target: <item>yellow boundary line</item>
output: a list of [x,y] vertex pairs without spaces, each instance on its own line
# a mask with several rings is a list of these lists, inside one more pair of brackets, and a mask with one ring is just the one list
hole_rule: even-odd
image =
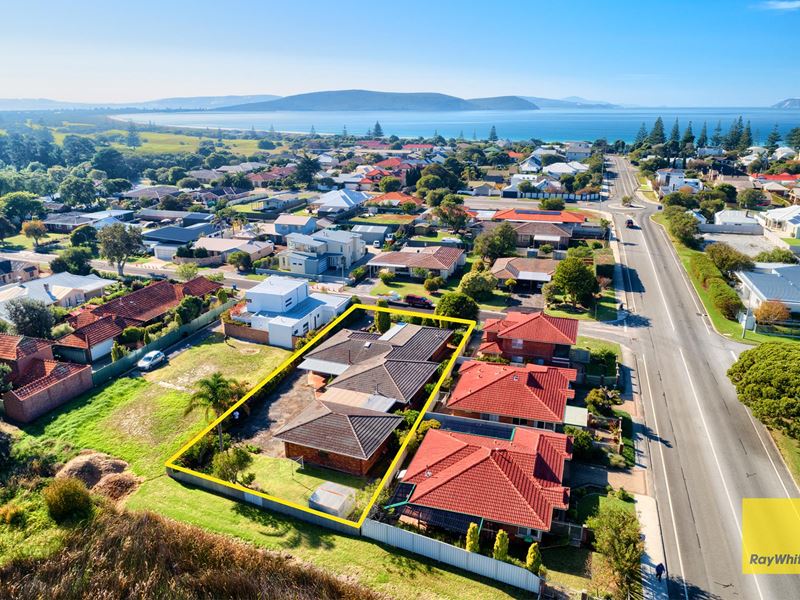
[[[362,526],[366,518],[404,453],[411,438],[416,432],[430,406],[440,389],[443,382],[451,372],[453,366],[469,340],[477,322],[473,320],[442,316],[393,308],[358,304],[354,304],[324,328],[300,349],[296,351],[238,401],[182,447],[166,461],[165,466],[170,469],[192,475],[225,487],[263,498],[279,504],[358,529]],[[445,322],[467,325],[467,330],[459,344],[448,361],[447,365],[418,416],[391,463],[357,522],[332,515],[234,483],[225,481],[204,473],[183,467],[175,462],[190,448],[232,413],[284,369],[301,356],[314,344],[356,310],[363,310],[432,319]]]

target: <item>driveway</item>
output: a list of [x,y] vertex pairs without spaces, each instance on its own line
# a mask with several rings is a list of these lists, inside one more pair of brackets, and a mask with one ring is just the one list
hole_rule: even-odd
[[283,443],[274,439],[273,434],[311,404],[315,397],[314,390],[307,382],[307,373],[296,368],[266,400],[259,404],[241,426],[232,430],[233,435],[242,443],[260,446],[266,455],[274,457],[284,457],[284,450]]

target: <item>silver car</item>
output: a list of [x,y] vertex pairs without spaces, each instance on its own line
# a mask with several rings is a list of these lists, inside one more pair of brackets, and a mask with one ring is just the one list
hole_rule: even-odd
[[137,366],[140,370],[148,371],[165,362],[166,362],[166,357],[164,353],[155,349],[154,351],[149,352],[138,361]]

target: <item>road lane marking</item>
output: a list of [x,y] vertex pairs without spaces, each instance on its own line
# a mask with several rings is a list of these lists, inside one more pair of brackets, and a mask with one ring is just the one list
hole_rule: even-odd
[[679,564],[685,600],[689,600],[688,591],[680,544],[678,536],[674,510],[672,500],[669,482],[666,470],[662,443],[651,385],[651,378],[646,363],[646,357],[644,353],[642,356],[643,370],[646,376],[648,394],[650,398],[651,410],[653,414],[653,421],[655,433],[659,441],[658,446],[661,459],[661,463],[663,475],[667,493],[667,497],[672,524]]
[[[720,462],[713,442],[711,436],[703,410],[682,348],[679,347],[679,351],[690,386],[707,439],[723,485],[733,517],[741,537],[742,533],[742,529],[735,508],[732,497],[722,470]],[[763,596],[756,574],[753,577],[759,597],[763,600]]]
[[643,233],[642,238],[646,252],[650,262],[658,289],[662,298],[667,315],[673,331],[676,331],[676,327],[671,315],[671,312],[661,285],[660,279],[651,253],[645,236]]

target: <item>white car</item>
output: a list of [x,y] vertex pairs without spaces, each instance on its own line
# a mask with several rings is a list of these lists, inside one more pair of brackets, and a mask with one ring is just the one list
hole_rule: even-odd
[[140,370],[148,371],[165,362],[166,362],[166,357],[164,353],[155,349],[154,351],[149,352],[138,361],[137,366]]

